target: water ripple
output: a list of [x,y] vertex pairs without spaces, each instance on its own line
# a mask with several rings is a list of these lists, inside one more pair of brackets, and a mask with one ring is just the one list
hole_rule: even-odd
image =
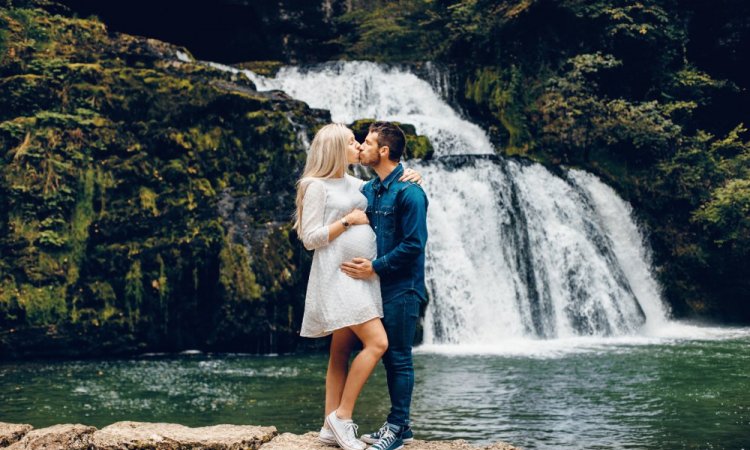
[[[750,329],[711,329],[696,333],[697,339],[688,339],[673,332],[647,340],[583,342],[584,350],[576,349],[572,342],[547,342],[552,351],[535,342],[529,344],[529,353],[445,354],[420,349],[415,358],[416,382],[412,408],[413,425],[419,439],[465,439],[478,443],[505,440],[527,448],[550,449],[581,448],[740,448],[745,445],[750,422],[750,376],[747,369]],[[325,355],[262,357],[202,354],[149,356],[130,360],[4,362],[0,366],[0,421],[30,423],[38,427],[63,422],[82,422],[101,427],[118,420],[174,422],[195,426],[229,423],[276,425],[281,431],[302,432],[319,428],[323,415]],[[383,369],[378,368],[365,388],[355,413],[362,430],[376,429],[387,415],[389,406]]]

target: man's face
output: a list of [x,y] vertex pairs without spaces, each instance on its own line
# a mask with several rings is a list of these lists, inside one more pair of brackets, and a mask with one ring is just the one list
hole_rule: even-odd
[[360,146],[360,164],[367,166],[376,166],[380,163],[381,159],[377,140],[378,134],[377,132],[370,132]]

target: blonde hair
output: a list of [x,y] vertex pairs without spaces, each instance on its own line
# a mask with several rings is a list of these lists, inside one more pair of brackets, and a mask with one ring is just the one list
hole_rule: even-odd
[[321,178],[335,178],[343,176],[348,165],[347,156],[347,148],[352,131],[342,124],[338,123],[333,123],[324,126],[317,132],[308,151],[306,163],[301,178],[296,182],[297,190],[295,203],[296,207],[293,227],[299,235],[301,231],[301,221],[304,195],[308,186],[313,180]]

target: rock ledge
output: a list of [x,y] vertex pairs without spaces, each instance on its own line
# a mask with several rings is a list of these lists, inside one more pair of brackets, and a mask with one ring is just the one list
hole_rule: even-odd
[[[31,425],[20,424],[0,423],[0,448],[11,450],[185,450],[253,450],[262,448],[264,450],[330,450],[336,448],[319,443],[315,432],[298,435],[287,433],[279,434],[274,426],[267,427],[243,425],[221,425],[192,428],[177,424],[134,422],[127,421],[115,423],[98,430],[94,427],[77,424],[63,424],[34,430]],[[408,450],[516,450],[518,448],[505,443],[498,443],[482,446],[474,446],[462,440],[454,441],[415,441]]]

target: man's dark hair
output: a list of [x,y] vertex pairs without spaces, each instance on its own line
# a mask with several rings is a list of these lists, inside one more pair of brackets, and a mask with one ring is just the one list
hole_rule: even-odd
[[377,133],[377,144],[379,148],[385,146],[389,146],[389,159],[396,162],[400,160],[405,150],[405,135],[402,129],[393,123],[378,121],[372,123],[369,128],[369,132]]

